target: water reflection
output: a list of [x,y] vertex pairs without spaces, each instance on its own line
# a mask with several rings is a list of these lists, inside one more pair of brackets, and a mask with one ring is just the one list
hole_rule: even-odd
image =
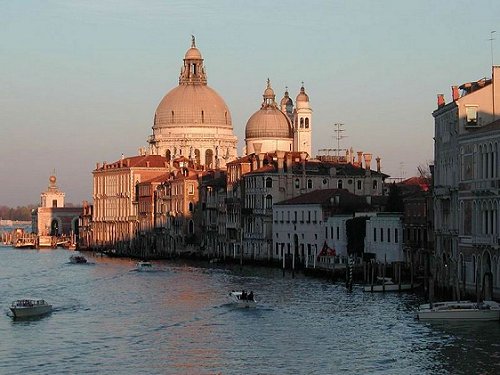
[[[288,273],[284,279],[280,270],[210,265],[206,263],[154,262],[156,272],[130,272],[135,266],[135,261],[87,255],[94,265],[90,267],[68,266],[69,251],[56,249],[47,254],[0,247],[0,305],[4,306],[24,295],[39,295],[54,305],[53,314],[36,321],[15,322],[7,315],[0,319],[0,373],[50,373],[185,374],[333,374],[337,373],[354,374],[376,373],[385,374],[444,374],[499,373],[500,323],[491,322],[438,324],[415,321],[415,308],[422,301],[413,294],[364,294],[359,287],[347,294],[343,285],[297,275],[293,280]],[[231,290],[253,290],[259,303],[256,309],[237,309],[228,304],[227,293]]]

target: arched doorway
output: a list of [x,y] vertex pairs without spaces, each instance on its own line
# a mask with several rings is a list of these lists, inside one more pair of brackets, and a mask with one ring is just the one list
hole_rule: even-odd
[[483,254],[482,270],[483,274],[482,275],[482,295],[485,300],[491,300],[493,292],[493,275],[491,271],[491,257],[489,252],[485,251]]
[[52,236],[58,236],[59,234],[59,223],[57,219],[53,219],[51,223],[51,227],[50,234]]

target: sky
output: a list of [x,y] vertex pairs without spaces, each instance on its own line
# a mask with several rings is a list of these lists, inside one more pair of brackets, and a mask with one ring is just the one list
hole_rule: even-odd
[[203,56],[210,86],[224,98],[232,114],[234,132],[238,139],[238,154],[242,156],[246,121],[260,106],[268,77],[279,101],[287,87],[294,100],[303,81],[312,108],[313,150],[337,148],[335,124],[344,124],[339,148],[351,148],[380,157],[382,171],[393,178],[408,178],[418,174],[417,167],[432,163],[434,126],[432,112],[437,108],[436,95],[442,92],[450,102],[452,86],[491,76],[491,62],[500,64],[500,0],[455,1],[295,0],[280,1],[200,0],[158,0],[16,1],[0,0],[0,205],[14,206],[39,203],[41,192],[47,188],[49,176],[55,171],[59,188],[66,193],[66,201],[78,205],[84,200],[92,201],[92,172],[97,163],[117,161],[121,155],[134,156],[140,147],[146,147],[156,108],[164,95],[177,85],[183,58],[195,34],[197,45]]

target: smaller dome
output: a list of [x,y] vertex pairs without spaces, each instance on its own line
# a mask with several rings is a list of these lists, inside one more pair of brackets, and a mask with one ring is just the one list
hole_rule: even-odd
[[285,91],[285,96],[281,99],[280,104],[281,106],[292,105],[293,105],[293,101],[292,100],[289,96],[289,95],[288,91]]
[[309,98],[307,94],[305,92],[304,86],[302,86],[299,93],[296,98],[296,102],[309,102]]
[[202,56],[199,50],[195,47],[191,47],[186,53],[185,55],[185,59],[188,60],[198,60],[202,59]]
[[259,110],[251,116],[246,125],[245,134],[246,139],[259,138],[269,138],[273,139],[278,138],[293,138],[293,130],[286,115],[277,108],[267,107]]

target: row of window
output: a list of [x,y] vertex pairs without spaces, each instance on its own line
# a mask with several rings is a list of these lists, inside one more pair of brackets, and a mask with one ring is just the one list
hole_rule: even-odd
[[[379,241],[380,242],[384,242],[384,228],[373,228],[373,241],[375,242]],[[398,228],[394,228],[392,232],[394,235],[393,240],[394,244],[399,242],[398,233]],[[386,232],[387,234],[385,241],[389,243],[391,242],[391,232],[391,228],[387,228]],[[377,231],[380,235],[377,240]]]

